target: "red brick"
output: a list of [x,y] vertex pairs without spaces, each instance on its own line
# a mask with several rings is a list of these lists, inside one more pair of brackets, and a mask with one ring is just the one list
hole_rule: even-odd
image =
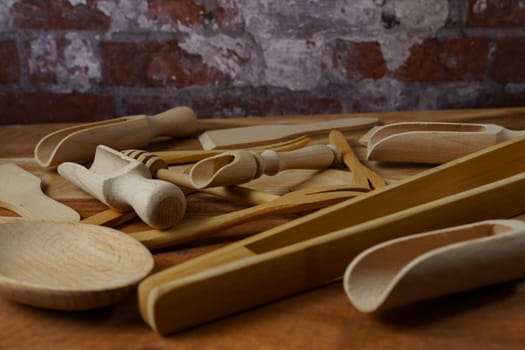
[[496,50],[494,58],[493,77],[496,81],[503,82],[525,82],[525,38],[505,38],[497,41]]
[[11,14],[14,26],[18,28],[33,29],[58,30],[78,29],[79,30],[105,30],[109,29],[111,23],[111,19],[95,7],[91,1],[86,5],[82,4],[78,4],[74,6],[67,0],[55,0],[51,1],[45,0],[24,0],[14,4],[11,10]]
[[58,122],[85,122],[108,119],[115,116],[115,111],[113,97],[106,95],[84,94],[26,93],[2,93],[0,96],[0,124],[7,124],[49,123]]
[[394,72],[394,76],[401,80],[434,82],[439,81],[480,80],[484,78],[487,72],[489,43],[487,38],[460,38],[446,41],[439,41],[436,39],[427,39],[423,43],[416,45],[411,48],[410,56],[400,68]]
[[234,91],[220,92],[216,94],[206,94],[202,96],[180,96],[176,95],[150,96],[129,96],[124,98],[123,103],[127,114],[154,114],[178,105],[187,105],[193,108],[199,118],[242,117],[293,114],[307,114],[338,113],[342,112],[342,103],[335,98],[314,96],[310,94],[286,92],[269,92],[265,89],[251,89],[247,88]]
[[352,43],[349,48],[346,63],[347,76],[351,80],[356,80],[369,78],[376,79],[383,77],[386,73],[387,69],[380,47],[379,43],[375,42],[361,42],[359,43]]
[[204,6],[197,4],[191,0],[179,0],[175,1],[171,0],[149,0],[148,4],[150,11],[160,16],[167,16],[174,21],[178,21],[186,25],[193,25],[202,21],[206,13],[206,9]]
[[7,84],[12,83],[18,81],[19,77],[19,62],[15,41],[7,41],[5,42],[0,42],[0,84]]
[[244,20],[240,11],[239,6],[235,1],[231,1],[227,2],[224,2],[214,10],[213,15],[214,20],[216,21],[218,26],[222,29],[233,31],[244,31]]
[[521,27],[525,26],[525,9],[523,6],[521,1],[511,0],[469,0],[466,24],[471,27]]
[[113,85],[135,86],[139,85],[150,86],[174,86],[179,88],[197,85],[208,85],[227,84],[231,79],[215,68],[206,65],[203,61],[201,56],[189,54],[181,49],[175,41],[170,42],[126,43],[119,43],[107,42],[102,44],[103,52],[103,74],[105,83]]

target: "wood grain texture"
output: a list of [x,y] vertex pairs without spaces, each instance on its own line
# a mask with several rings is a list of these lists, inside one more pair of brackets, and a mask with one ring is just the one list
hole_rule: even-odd
[[2,180],[0,187],[0,206],[11,210],[28,219],[41,219],[76,222],[80,220],[80,215],[73,209],[49,197],[42,191],[40,178],[12,163],[0,164],[0,177]]
[[153,269],[153,259],[149,251],[136,241],[119,231],[100,226],[86,224],[31,220],[0,223],[0,294],[8,299],[24,304],[45,308],[61,310],[83,310],[104,307],[117,302]]
[[362,312],[375,312],[418,302],[498,283],[525,278],[525,223],[518,220],[486,220],[465,225],[449,227],[444,229],[416,234],[387,241],[374,246],[359,254],[346,269],[343,284],[347,295],[354,306]]
[[[352,348],[369,350],[382,349],[522,349],[525,342],[525,318],[520,311],[525,303],[525,283],[521,281],[506,283],[418,304],[378,315],[365,315],[351,307],[339,280],[323,287],[310,291],[168,337],[159,337],[143,322],[138,311],[136,295],[132,295],[113,307],[80,313],[67,313],[31,308],[0,298],[0,305],[3,315],[0,321],[0,348],[5,349],[157,349],[244,349],[248,348],[299,349],[311,348],[330,349]],[[25,169],[39,171],[48,195],[74,208],[85,218],[104,210],[106,206],[70,185],[54,172],[39,170],[32,158],[33,149],[40,138],[52,131],[62,128],[65,124],[22,125],[0,126],[0,157],[2,162],[14,161]],[[287,221],[296,216],[278,216],[255,221],[225,230],[218,236],[155,254],[155,270],[159,271],[221,247],[229,243]],[[489,122],[516,129],[525,129],[524,109],[485,109],[479,110],[376,113],[355,114],[357,116],[376,116],[384,123],[407,120]],[[388,182],[395,183],[430,167],[423,165],[405,165],[387,166],[364,160],[366,156],[365,148],[357,145],[357,141],[367,131],[344,132],[361,161],[384,177]],[[187,220],[194,220],[246,207],[205,194],[193,194],[188,197]],[[253,118],[203,121],[211,127],[249,125],[257,123],[278,124],[333,119],[339,115]],[[153,143],[148,150],[200,149],[199,143],[195,138]],[[265,176],[255,181],[253,186],[270,186],[275,193],[283,194],[284,187]],[[148,229],[138,220],[133,220],[120,228],[127,233]],[[301,171],[293,186],[298,186],[315,172]],[[327,137],[315,137],[314,142],[327,144]],[[0,209],[0,215],[14,215],[9,211]]]
[[437,164],[441,164],[501,142],[525,135],[525,130],[511,130],[495,124],[427,122],[400,122],[379,127],[367,137],[367,159],[380,161],[397,162],[407,162]]

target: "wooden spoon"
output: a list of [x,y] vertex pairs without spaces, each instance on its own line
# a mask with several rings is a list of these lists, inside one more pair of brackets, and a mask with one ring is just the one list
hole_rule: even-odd
[[81,310],[102,307],[115,303],[150,273],[154,266],[153,257],[144,246],[126,234],[106,227],[78,223],[16,220],[0,223],[0,294],[16,302],[44,308],[64,310]]

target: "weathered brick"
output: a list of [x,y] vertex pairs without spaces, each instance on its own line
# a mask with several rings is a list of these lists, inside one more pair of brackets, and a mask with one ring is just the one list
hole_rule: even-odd
[[210,85],[227,84],[231,79],[216,69],[205,64],[201,56],[189,54],[181,49],[175,41],[167,42],[125,43],[106,42],[102,44],[103,54],[103,77],[105,83],[113,85],[135,86],[139,85],[148,86],[174,86],[179,88],[197,85]]
[[168,16],[171,20],[180,22],[186,25],[193,25],[200,22],[205,18],[206,10],[204,6],[198,4],[191,0],[180,0],[176,1],[168,0],[148,0],[148,6],[150,11],[159,16]]
[[5,42],[0,42],[0,84],[7,84],[12,83],[18,81],[19,77],[19,62],[15,41],[7,41]]
[[61,92],[70,91],[74,91],[83,92],[88,91],[101,80],[101,69],[100,60],[98,56],[98,42],[92,41],[90,37],[85,35],[81,32],[69,32],[62,36],[40,33],[27,38],[25,42],[25,57],[27,64],[29,81],[34,84],[54,84],[59,86]]
[[107,119],[115,116],[115,111],[113,97],[106,95],[84,94],[27,93],[19,92],[21,93],[0,93],[0,123],[5,124],[46,123],[63,122],[87,122]]
[[358,42],[350,44],[348,51],[346,62],[346,67],[348,79],[353,80],[365,79],[366,78],[377,79],[382,77],[387,73],[387,68],[378,42],[364,42],[356,43]]
[[494,58],[493,79],[499,82],[525,82],[525,38],[504,38],[497,41],[496,50]]
[[436,39],[427,39],[422,43],[411,48],[410,56],[401,67],[394,72],[394,76],[400,80],[433,82],[440,81],[475,80],[480,80],[484,78],[487,72],[489,43],[487,38],[460,38],[444,41],[440,41]]
[[101,11],[97,9],[94,2],[90,1],[85,4],[79,4],[73,5],[70,1],[64,0],[55,0],[51,1],[43,0],[23,0],[14,4],[11,10],[12,21],[15,27],[29,29],[60,30],[76,29],[81,30],[108,30],[112,20]]
[[525,8],[522,1],[510,0],[468,0],[468,9],[466,22],[467,26],[474,27],[521,27],[525,26]]
[[298,93],[279,91],[271,92],[265,89],[244,88],[232,91],[219,91],[215,94],[210,94],[191,96],[181,94],[157,96],[128,96],[123,99],[123,104],[127,114],[154,114],[178,105],[187,105],[193,108],[199,118],[243,117],[250,116],[282,115],[287,114],[307,114],[338,113],[342,112],[342,103],[334,97],[318,96],[308,93]]

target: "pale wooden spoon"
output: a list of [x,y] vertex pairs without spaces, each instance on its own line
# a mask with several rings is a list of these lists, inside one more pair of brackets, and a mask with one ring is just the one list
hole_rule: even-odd
[[11,300],[21,303],[44,308],[64,310],[80,310],[97,308],[113,304],[124,296],[153,270],[154,263],[152,255],[142,244],[126,234],[110,228],[88,224],[44,221],[14,220],[0,223],[0,294]]

